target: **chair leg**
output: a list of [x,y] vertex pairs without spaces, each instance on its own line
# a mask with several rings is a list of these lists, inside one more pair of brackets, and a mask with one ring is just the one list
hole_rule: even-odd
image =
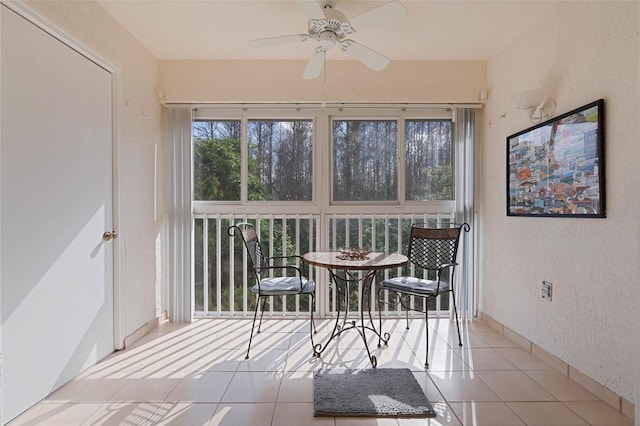
[[[409,307],[408,309],[409,304],[406,306],[404,306],[405,310],[406,318],[406,330],[408,330],[410,329],[409,322]],[[403,296],[399,296],[400,300],[402,300],[401,297]]]
[[[427,310],[425,306],[425,325],[426,345],[426,346],[425,368],[429,368],[428,358],[429,348],[429,342],[428,321],[428,308]],[[425,305],[427,301],[428,303],[428,299],[425,299]]]
[[313,316],[315,309],[315,297],[313,294],[309,294],[309,296],[311,299],[311,322],[313,334],[317,334],[317,331],[314,320],[314,314]]
[[313,336],[317,333],[317,330],[315,326],[314,320],[315,302],[315,298],[313,294],[309,294],[311,304],[310,309],[310,315],[311,319],[310,326],[310,337],[312,348],[312,352],[315,357],[316,351],[316,347]]
[[457,312],[457,310],[455,298],[455,294],[453,290],[452,291],[452,296],[454,308],[454,315],[456,322],[457,330],[459,341],[459,346],[462,347],[463,345],[461,339],[461,335],[459,326],[459,322]]
[[252,327],[247,352],[245,358],[246,359],[244,360],[249,359],[249,355],[254,329],[257,316],[258,309],[260,301],[260,297],[259,296],[256,302],[256,306],[254,314],[254,318],[252,323]]
[[263,297],[263,301],[262,306],[260,319],[258,328],[257,333],[260,333],[261,331],[261,326],[266,303],[267,297]]
[[382,294],[381,296],[382,291],[380,289],[377,293],[378,297],[377,306],[378,306],[379,320],[379,326],[378,333],[379,331],[378,338],[379,336],[378,344],[379,349],[381,347],[381,343],[382,323],[382,316],[381,314],[382,310],[382,306],[381,302]]

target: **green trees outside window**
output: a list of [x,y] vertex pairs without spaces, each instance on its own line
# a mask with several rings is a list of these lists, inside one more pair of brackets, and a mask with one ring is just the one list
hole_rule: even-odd
[[255,185],[249,186],[248,199],[252,201],[274,200],[279,201],[311,201],[312,197],[313,133],[313,122],[309,120],[250,120],[248,124],[249,178],[260,182],[261,188]]
[[[311,201],[313,197],[313,120],[249,120],[247,124],[247,187],[248,201]],[[334,120],[332,127],[333,148],[332,152],[333,188],[333,200],[367,202],[398,200],[398,122],[394,120]],[[454,200],[454,150],[451,120],[410,119],[405,121],[404,161],[405,165],[405,199],[411,201]],[[241,141],[242,129],[240,120],[196,120],[193,125],[193,152],[194,200],[217,201],[241,201]]]
[[241,125],[239,120],[235,121],[195,121],[192,126],[193,140],[193,170],[194,200],[240,201],[241,187],[240,141],[241,133]]
[[427,200],[454,200],[453,160],[453,148],[452,122],[448,120],[407,120],[405,124],[405,137],[406,199],[418,201]]
[[397,120],[333,120],[333,201],[392,201],[397,200]]
[[[247,181],[248,189],[248,200],[253,201],[310,201],[312,197],[312,172],[313,156],[312,152],[313,124],[312,120],[249,120],[247,129],[248,151]],[[241,120],[198,120],[193,123],[193,165],[194,201],[241,201]]]

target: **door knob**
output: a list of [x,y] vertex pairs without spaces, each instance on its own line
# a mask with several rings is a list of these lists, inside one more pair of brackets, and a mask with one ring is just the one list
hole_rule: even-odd
[[118,236],[115,230],[111,232],[107,231],[103,233],[102,238],[104,242],[109,241],[113,239],[116,239]]

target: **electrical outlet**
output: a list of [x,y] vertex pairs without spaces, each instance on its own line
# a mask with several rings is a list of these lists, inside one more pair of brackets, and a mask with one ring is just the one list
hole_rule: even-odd
[[547,281],[542,281],[542,286],[541,293],[542,299],[544,299],[550,301],[552,300],[552,283],[551,283]]

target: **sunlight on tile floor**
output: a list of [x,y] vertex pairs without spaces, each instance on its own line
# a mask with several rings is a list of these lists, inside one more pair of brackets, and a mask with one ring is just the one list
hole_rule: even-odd
[[[403,320],[385,320],[384,329],[392,334],[388,347],[377,348],[377,338],[367,339],[378,360],[378,367],[411,369],[438,414],[433,419],[381,418],[313,417],[313,371],[319,368],[343,368],[362,369],[371,367],[362,341],[356,331],[348,331],[331,343],[319,359],[312,357],[308,320],[265,320],[261,333],[254,338],[250,360],[244,360],[251,322],[247,320],[214,319],[196,321],[191,324],[164,324],[127,349],[113,354],[52,394],[9,424],[13,426],[22,425],[164,425],[187,426],[213,425],[282,426],[327,425],[337,426],[362,425],[398,426],[411,425],[508,425],[572,425],[633,426],[633,421],[600,400],[594,395],[481,322],[462,323],[463,347],[459,347],[454,324],[446,320],[429,320],[429,371],[424,370],[425,347],[424,322],[416,319],[407,331]],[[325,321],[318,324],[316,343],[323,343],[333,322]]]

